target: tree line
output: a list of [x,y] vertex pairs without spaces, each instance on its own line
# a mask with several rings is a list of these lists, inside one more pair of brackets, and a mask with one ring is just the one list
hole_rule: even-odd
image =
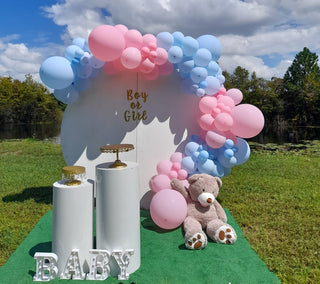
[[60,122],[63,114],[64,106],[58,102],[45,86],[35,81],[30,74],[27,74],[24,81],[17,80],[10,77],[0,77],[0,125],[9,123],[16,124],[34,124],[50,122]]
[[[272,78],[269,80],[257,77],[255,72],[251,73],[247,70],[239,66],[235,69],[233,73],[222,72],[226,79],[225,84],[225,89],[237,88],[242,91],[244,99],[241,103],[249,103],[258,107],[263,113],[265,117],[265,127],[264,132],[271,134],[285,132],[296,133],[302,139],[319,139],[320,125],[320,69],[318,63],[318,56],[305,47],[302,51],[297,54],[291,65],[287,70],[283,78]],[[0,77],[0,124],[11,123],[20,123],[33,124],[47,122],[57,122],[61,121],[65,105],[57,101],[45,86],[37,82],[28,74],[23,82],[14,79],[10,77]],[[311,131],[318,128],[319,132]]]
[[225,71],[223,73],[226,79],[225,85],[226,89],[237,88],[241,90],[244,96],[242,103],[249,103],[255,105],[263,112],[265,119],[265,127],[264,131],[271,135],[277,135],[281,134],[286,135],[290,133],[300,140],[313,139],[320,139],[320,69],[318,63],[318,56],[306,47],[296,55],[292,63],[288,68],[283,78],[278,78],[274,77],[269,80],[262,78],[258,78],[254,71],[251,75],[249,71],[239,66],[231,74]]

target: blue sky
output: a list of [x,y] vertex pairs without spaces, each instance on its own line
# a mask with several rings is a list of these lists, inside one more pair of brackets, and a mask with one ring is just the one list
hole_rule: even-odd
[[160,32],[165,31],[171,32],[180,31],[185,35],[197,37],[203,34],[211,34],[217,36],[222,45],[222,55],[219,62],[222,69],[231,72],[239,65],[261,77],[270,78],[274,76],[281,77],[291,63],[296,53],[302,50],[304,46],[319,54],[320,50],[320,25],[319,21],[320,7],[320,1],[312,0],[299,1],[295,0],[249,0],[245,1],[235,0],[202,0],[201,2],[192,0],[103,0],[62,0],[58,1],[50,0],[35,0],[29,1],[11,0],[2,2],[0,13],[0,76],[10,76],[23,80],[26,73],[32,74],[35,79],[39,79],[39,68],[44,59],[52,55],[63,55],[64,49],[75,37],[82,37],[87,38],[91,30],[100,24],[124,24],[130,29],[136,29],[143,34],[150,33],[156,35]]

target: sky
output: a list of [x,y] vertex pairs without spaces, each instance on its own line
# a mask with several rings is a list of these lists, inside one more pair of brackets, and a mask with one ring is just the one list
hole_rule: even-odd
[[219,60],[219,64],[222,69],[232,73],[237,66],[245,67],[250,73],[256,72],[257,76],[269,79],[273,77],[282,77],[298,52],[302,51],[303,47],[307,47],[319,56],[320,52],[320,0],[250,0],[246,1],[234,0],[117,0],[35,0],[29,1],[15,0],[1,2],[0,17],[0,76],[10,76],[16,79],[24,80],[26,74],[30,74],[39,81],[39,69],[42,62],[50,56],[56,55],[63,56],[65,48],[71,43],[74,38],[81,37],[86,38],[95,27],[106,24],[111,25],[123,24],[130,29],[136,29],[143,34],[150,33],[156,35],[160,32],[171,32],[180,31],[186,36],[198,37],[205,34],[210,34],[216,36],[222,44],[222,55]]

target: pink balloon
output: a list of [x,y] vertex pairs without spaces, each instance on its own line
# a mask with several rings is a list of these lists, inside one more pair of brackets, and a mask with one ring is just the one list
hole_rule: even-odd
[[146,46],[147,47],[151,50],[156,50],[157,46],[157,40],[155,36],[151,34],[145,34],[143,37],[143,41],[142,46]]
[[226,131],[230,130],[233,124],[233,119],[231,115],[227,113],[221,113],[217,115],[214,121],[214,124],[217,129],[221,131]]
[[90,34],[88,40],[89,49],[96,58],[103,61],[112,61],[120,57],[122,52],[125,47],[125,40],[123,34],[116,28],[112,26],[106,25],[102,25],[95,28]]
[[179,180],[183,180],[187,179],[188,175],[188,174],[184,169],[180,169],[178,172],[178,178]]
[[117,59],[112,62],[114,66],[116,69],[116,70],[121,71],[126,70],[126,67],[124,67],[121,61],[121,58],[119,58]]
[[221,95],[219,95],[217,101],[217,106],[220,108],[222,112],[231,112],[235,104],[233,99],[229,97]]
[[264,125],[264,117],[261,111],[256,107],[250,104],[242,104],[234,107],[232,114],[234,122],[233,126],[230,131],[235,135],[244,138],[251,138],[259,134],[262,129],[263,129]]
[[157,170],[158,174],[163,174],[168,175],[172,168],[173,163],[167,160],[163,160],[165,161],[160,161],[157,165]]
[[162,174],[158,175],[153,176],[149,182],[149,185],[152,191],[155,192],[159,192],[160,190],[167,189],[171,188],[170,182],[170,178],[166,175]]
[[128,30],[129,29],[125,26],[121,24],[117,24],[119,25],[113,26],[118,30],[124,35]]
[[148,58],[144,60],[141,64],[139,70],[143,73],[148,73],[152,72],[153,68],[154,70],[155,65],[156,64],[152,63]]
[[140,49],[142,45],[143,41],[143,38],[140,32],[136,30],[132,29],[126,32],[124,36],[126,43],[126,47],[134,47]]
[[184,156],[183,153],[179,152],[177,152],[173,153],[170,157],[170,161],[173,163],[180,163],[182,160]]
[[174,68],[173,64],[168,61],[165,64],[161,65],[159,65],[159,74],[165,76],[169,75],[173,72]]
[[199,104],[199,108],[201,112],[205,113],[210,114],[212,111],[217,105],[217,99],[215,97],[209,96],[204,96],[200,99]]
[[225,95],[227,91],[226,90],[224,87],[220,87],[220,88],[217,94],[216,95],[216,96],[221,95]]
[[243,95],[241,91],[239,89],[233,88],[231,89],[226,92],[226,96],[227,96],[233,99],[235,105],[239,104],[242,100],[243,99]]
[[178,227],[182,224],[185,219],[187,215],[187,203],[184,197],[178,192],[174,190],[170,189],[163,189],[154,195],[151,201],[150,208],[150,212],[152,219],[155,223],[157,225],[161,228],[168,230],[174,229]]
[[216,130],[211,130],[206,133],[205,140],[208,145],[213,148],[219,148],[223,146],[226,140],[226,138],[223,132]]
[[203,130],[208,131],[214,128],[215,127],[214,123],[214,119],[211,114],[203,114],[198,120],[199,125]]
[[144,74],[144,78],[146,78],[148,80],[155,80],[159,75],[159,70],[157,65],[155,65],[153,70],[149,73],[144,73],[143,76]]
[[156,51],[156,57],[154,61],[154,63],[158,65],[162,65],[166,63],[168,58],[168,54],[166,50],[162,48],[157,48]]
[[118,73],[120,71],[114,66],[113,62],[106,62],[103,67],[104,72],[109,75],[113,75]]
[[135,47],[127,47],[122,53],[121,58],[121,62],[123,66],[129,69],[133,69],[138,67],[140,65],[142,57],[141,58],[141,53],[139,49]]
[[177,171],[172,170],[172,171],[169,172],[168,176],[170,180],[175,179],[173,178],[178,178],[178,174]]

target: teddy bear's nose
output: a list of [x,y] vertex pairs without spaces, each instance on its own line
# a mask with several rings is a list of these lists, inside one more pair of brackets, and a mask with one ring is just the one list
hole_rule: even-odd
[[207,201],[207,203],[212,203],[212,199],[210,198],[208,198]]

